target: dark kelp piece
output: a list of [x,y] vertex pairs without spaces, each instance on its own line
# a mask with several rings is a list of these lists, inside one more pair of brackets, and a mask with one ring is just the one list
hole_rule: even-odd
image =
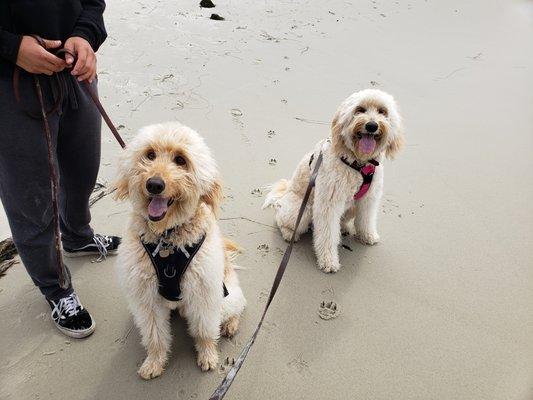
[[201,0],[200,5],[200,7],[205,8],[214,8],[215,6],[215,4],[210,0]]

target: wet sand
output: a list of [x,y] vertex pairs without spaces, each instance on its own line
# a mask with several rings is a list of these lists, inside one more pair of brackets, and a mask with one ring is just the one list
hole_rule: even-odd
[[[283,282],[258,339],[228,395],[227,399],[347,399],[524,400],[533,398],[532,298],[533,188],[533,49],[533,5],[527,1],[327,1],[218,1],[215,8],[200,9],[198,3],[110,1],[106,15],[109,37],[99,55],[100,98],[127,141],[140,126],[164,120],[179,120],[203,134],[219,162],[224,177],[226,197],[221,220],[222,229],[247,251],[239,258],[241,282],[249,303],[240,332],[234,340],[221,339],[220,360],[237,356],[258,321],[285,244],[274,226],[272,211],[260,211],[265,185],[291,174],[300,157],[328,132],[328,124],[338,104],[352,92],[374,86],[392,93],[399,102],[406,124],[407,145],[396,161],[386,164],[385,193],[378,223],[382,242],[368,248],[346,237],[341,252],[342,270],[331,276],[317,270],[309,234],[297,244]],[[20,264],[0,279],[0,399],[206,399],[222,378],[221,372],[202,373],[196,365],[192,340],[187,336],[183,321],[173,317],[173,352],[165,375],[147,383],[135,374],[145,354],[113,274],[113,258],[98,264],[86,259],[69,262],[77,291],[97,321],[97,332],[87,340],[66,339],[52,327],[48,308]],[[129,205],[115,202],[108,195],[93,206],[93,224],[98,232],[121,234]],[[112,181],[119,147],[105,127],[100,181]],[[0,216],[0,239],[10,234],[4,215]],[[225,21],[209,20],[211,13],[218,13]]]

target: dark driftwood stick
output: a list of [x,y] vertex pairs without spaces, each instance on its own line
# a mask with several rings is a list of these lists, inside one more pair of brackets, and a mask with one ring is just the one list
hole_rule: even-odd
[[16,248],[11,238],[7,238],[7,239],[0,241],[0,277],[12,266],[18,262],[13,259],[17,254]]
[[7,239],[0,241],[0,262],[1,262],[12,259],[16,254],[17,256],[17,251],[13,242],[11,238],[7,238]]

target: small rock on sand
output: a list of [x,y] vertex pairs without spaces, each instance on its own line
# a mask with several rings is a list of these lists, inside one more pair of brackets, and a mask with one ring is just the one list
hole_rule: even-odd
[[205,8],[214,8],[215,6],[215,4],[210,0],[201,0],[200,5],[200,7]]

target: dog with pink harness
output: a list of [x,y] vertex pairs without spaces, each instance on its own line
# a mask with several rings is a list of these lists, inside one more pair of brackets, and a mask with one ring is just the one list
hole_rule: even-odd
[[[383,190],[383,160],[387,158],[392,159],[401,150],[404,140],[402,122],[396,103],[392,96],[382,91],[374,89],[367,89],[353,94],[340,105],[333,119],[330,136],[317,144],[314,150],[303,157],[290,180],[282,179],[274,184],[264,203],[263,208],[270,207],[274,208],[276,221],[284,240],[290,240],[294,231],[296,240],[313,226],[313,242],[319,268],[325,272],[337,272],[340,266],[338,249],[342,231],[353,235],[364,244],[372,245],[380,241],[377,229],[377,217]],[[323,162],[318,173],[315,185],[299,226],[295,228],[295,222],[314,164],[320,152],[323,156]]]

